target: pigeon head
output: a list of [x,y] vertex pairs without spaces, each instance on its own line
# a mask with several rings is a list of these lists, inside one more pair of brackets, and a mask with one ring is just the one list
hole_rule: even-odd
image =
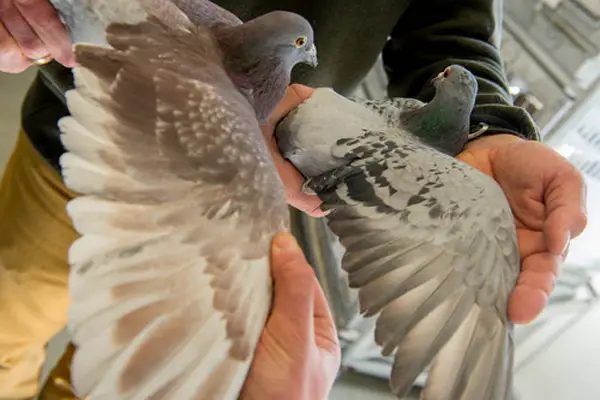
[[256,30],[257,36],[257,41],[253,43],[249,44],[257,54],[263,57],[273,57],[283,64],[290,73],[294,66],[299,63],[305,63],[317,68],[318,62],[313,30],[310,24],[306,19],[299,15],[294,13],[282,11],[275,11],[257,18],[247,23],[246,26]]
[[425,106],[406,115],[404,123],[409,131],[429,145],[446,154],[454,156],[461,152],[468,140],[470,125],[470,118],[475,102],[478,86],[476,79],[466,68],[458,65],[451,65],[438,74],[432,81],[435,91],[433,99]]
[[283,97],[290,83],[292,69],[299,63],[305,63],[317,67],[317,57],[313,30],[309,22],[301,16],[290,12],[280,11],[275,11],[258,17],[243,24],[216,29],[215,36],[223,51],[227,71],[234,82],[246,96],[253,106],[259,121],[264,121],[271,113]]
[[431,81],[436,90],[436,94],[443,94],[454,97],[462,103],[464,103],[472,109],[474,104],[475,98],[478,88],[477,81],[470,71],[463,67],[458,65],[453,65],[447,67]]

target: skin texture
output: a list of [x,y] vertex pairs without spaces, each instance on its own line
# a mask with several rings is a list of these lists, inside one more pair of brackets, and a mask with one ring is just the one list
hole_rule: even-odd
[[30,60],[35,60],[47,56],[51,56],[64,65],[70,67],[74,66],[74,60],[69,39],[66,31],[52,5],[46,0],[0,0],[0,71],[10,73],[22,72],[32,65]]
[[259,342],[251,369],[240,397],[244,400],[261,399],[288,399],[292,400],[313,399],[327,399],[340,365],[341,355],[335,326],[325,298],[313,270],[308,264],[294,237],[286,232],[276,236],[273,242],[271,254],[272,272],[274,280],[274,293],[273,308]]
[[[534,320],[543,310],[554,287],[561,264],[564,260],[570,240],[581,234],[587,222],[585,203],[586,191],[583,177],[575,167],[553,150],[544,144],[523,140],[513,135],[506,134],[479,138],[469,143],[458,158],[489,175],[497,181],[507,196],[516,221],[522,269],[517,285],[510,298],[508,313],[510,319],[519,324],[526,324]],[[322,216],[323,212],[319,210],[320,199],[302,193],[300,188],[304,179],[291,163],[279,155],[272,128],[290,111],[309,97],[314,90],[301,85],[292,85],[284,98],[264,127],[263,132],[280,175],[285,184],[289,204],[314,216]]]

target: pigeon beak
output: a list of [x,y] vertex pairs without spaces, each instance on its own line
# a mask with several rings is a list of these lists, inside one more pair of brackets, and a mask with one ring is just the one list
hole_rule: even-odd
[[439,75],[444,78],[448,78],[450,75],[452,71],[452,67],[450,66],[449,66],[445,68]]
[[432,84],[437,87],[438,84],[445,79],[447,79],[449,76],[452,70],[451,67],[446,67],[445,69],[434,78],[433,77]]
[[318,66],[317,51],[316,47],[313,42],[313,44],[306,50],[306,55],[305,62],[315,68]]

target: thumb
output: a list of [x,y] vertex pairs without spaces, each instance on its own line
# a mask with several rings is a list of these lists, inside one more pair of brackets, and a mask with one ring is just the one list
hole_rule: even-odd
[[284,96],[268,119],[269,123],[274,126],[278,121],[310,97],[316,89],[299,84],[291,84],[288,88]]
[[312,337],[314,331],[313,320],[313,314],[316,279],[314,272],[306,260],[304,255],[295,238],[290,233],[280,233],[273,239],[271,255],[271,266],[274,283],[274,294],[272,311],[269,322],[282,326],[287,326],[290,330],[303,338]]
[[279,122],[282,119],[290,112],[310,97],[313,93],[315,89],[299,84],[293,84],[288,87],[285,95],[272,113],[268,118],[265,125],[262,127],[263,135],[268,141],[273,134],[275,127]]

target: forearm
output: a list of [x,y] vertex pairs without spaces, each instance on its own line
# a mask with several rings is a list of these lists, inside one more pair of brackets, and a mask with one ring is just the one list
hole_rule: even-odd
[[462,0],[458,1],[430,0],[428,1],[414,1],[392,32],[392,37],[384,51],[383,58],[390,76],[389,93],[390,97],[415,97],[427,102],[433,95],[433,88],[429,83],[431,79],[447,66],[454,63],[467,67],[477,78],[479,89],[471,121],[474,131],[481,122],[487,124],[489,128],[486,134],[511,133],[529,139],[539,140],[538,130],[527,111],[512,105],[501,57],[495,43],[496,28],[500,23],[500,17],[496,11],[501,7],[493,0]]

